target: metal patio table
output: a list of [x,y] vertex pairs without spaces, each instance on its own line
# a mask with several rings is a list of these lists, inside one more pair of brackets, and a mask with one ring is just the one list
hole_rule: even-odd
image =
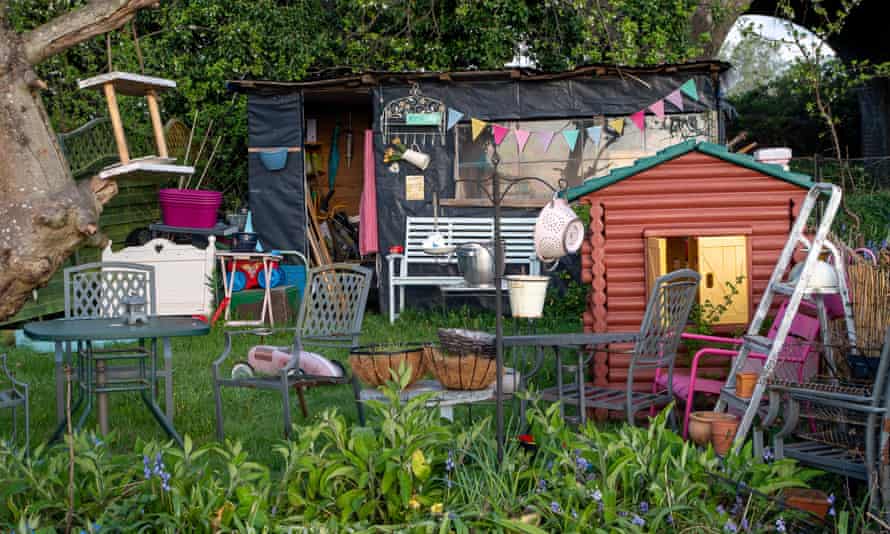
[[[152,393],[157,388],[157,347],[159,338],[163,341],[165,356],[171,351],[169,339],[173,337],[200,336],[209,333],[209,326],[202,321],[186,317],[164,316],[151,316],[144,324],[128,325],[122,318],[106,319],[60,319],[29,323],[24,326],[25,333],[33,339],[54,342],[56,357],[56,380],[64,380],[62,365],[65,342],[81,343],[85,348],[76,359],[79,393],[72,407],[72,415],[86,399],[86,406],[78,421],[77,428],[82,427],[92,407],[94,393],[98,398],[97,416],[101,432],[108,429],[105,395],[109,392],[124,391],[139,391],[144,402],[152,414],[169,436],[182,446],[183,442],[170,421],[155,402]],[[94,384],[93,375],[94,364],[92,348],[93,340],[116,341],[133,339],[149,340],[150,369],[146,369],[144,363],[139,364],[139,375],[135,383],[117,387],[112,383],[104,387],[104,376],[97,376]],[[67,419],[63,418],[51,441],[58,439],[66,427]],[[64,398],[56,400],[64,406]]]
[[[564,416],[563,396],[576,388],[579,395],[579,413],[580,423],[584,424],[586,420],[585,397],[583,393],[584,385],[584,374],[583,370],[591,358],[585,354],[584,347],[609,345],[615,343],[629,343],[636,342],[640,337],[640,332],[612,332],[608,333],[577,333],[507,336],[503,337],[503,348],[521,347],[552,348],[556,359],[557,377],[557,386],[544,392],[556,395],[554,399],[560,402],[560,415]],[[562,367],[563,367],[560,349],[576,349],[578,357],[577,370],[577,383],[567,386],[563,382]],[[525,384],[540,371],[540,365],[536,365],[531,374],[524,378]]]

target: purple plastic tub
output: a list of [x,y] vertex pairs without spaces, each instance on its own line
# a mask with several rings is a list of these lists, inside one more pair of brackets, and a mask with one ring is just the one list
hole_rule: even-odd
[[215,191],[176,189],[171,188],[159,190],[159,199],[164,225],[193,228],[211,228],[215,226],[217,221],[217,212],[222,202],[222,193]]

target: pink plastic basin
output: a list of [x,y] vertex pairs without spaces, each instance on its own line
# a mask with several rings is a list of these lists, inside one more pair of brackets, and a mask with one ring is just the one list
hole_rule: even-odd
[[222,202],[222,193],[215,191],[176,189],[160,189],[159,194],[159,199],[164,225],[194,228],[211,228],[215,226],[217,221],[217,212]]

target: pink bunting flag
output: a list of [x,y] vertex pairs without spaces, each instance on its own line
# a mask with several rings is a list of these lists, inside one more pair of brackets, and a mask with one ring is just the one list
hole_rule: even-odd
[[645,110],[641,110],[629,116],[631,120],[639,130],[644,131],[645,127]]
[[680,111],[684,110],[683,96],[680,90],[676,89],[664,98],[673,105]]
[[522,153],[524,147],[528,140],[530,135],[529,131],[522,130],[517,128],[514,132],[516,139],[518,147],[518,152]]
[[659,100],[649,106],[648,109],[652,111],[659,119],[663,119],[665,115],[664,108],[664,100]]
[[500,145],[508,133],[509,129],[505,127],[495,124],[491,124],[492,129],[494,141],[496,145]]
[[548,150],[554,136],[554,132],[550,131],[543,131],[538,133],[542,142],[541,144],[545,152]]

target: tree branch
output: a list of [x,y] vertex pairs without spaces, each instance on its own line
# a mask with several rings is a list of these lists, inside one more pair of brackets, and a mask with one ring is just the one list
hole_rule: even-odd
[[25,56],[30,64],[35,65],[47,58],[93,37],[116,29],[128,22],[140,9],[158,4],[158,0],[93,0],[85,6],[55,18],[23,35]]

